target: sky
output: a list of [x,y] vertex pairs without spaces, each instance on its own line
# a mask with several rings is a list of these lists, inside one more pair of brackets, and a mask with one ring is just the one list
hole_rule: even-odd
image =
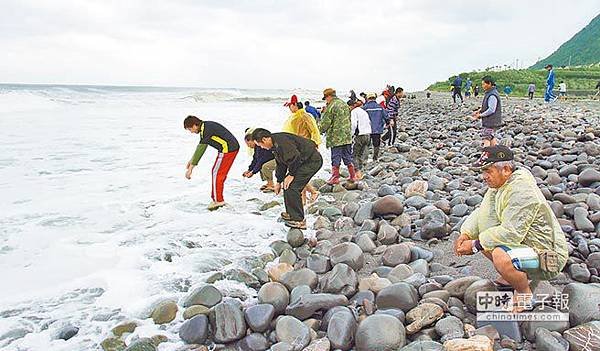
[[256,0],[252,1],[148,0],[0,0],[0,83],[23,83],[180,86],[223,88],[244,88],[321,89],[325,87],[366,89],[378,89],[388,83],[413,91],[423,89],[458,72],[504,64],[528,66],[551,53],[580,30],[600,12],[600,0],[559,1],[555,0],[455,1],[412,0],[390,1],[333,0],[315,1]]

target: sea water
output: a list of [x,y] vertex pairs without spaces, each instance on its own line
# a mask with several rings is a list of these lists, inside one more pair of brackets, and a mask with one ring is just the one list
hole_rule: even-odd
[[[154,302],[166,298],[179,299],[190,288],[212,273],[236,266],[240,259],[266,252],[271,241],[285,237],[285,228],[276,221],[281,207],[256,215],[259,204],[278,198],[258,191],[261,182],[258,175],[248,180],[241,176],[251,160],[242,141],[245,127],[264,127],[278,132],[290,111],[281,105],[293,92],[303,99],[318,100],[318,92],[311,91],[69,86],[0,85],[0,350],[88,350],[98,348],[98,344],[120,320],[145,317]],[[185,166],[197,144],[199,137],[184,130],[182,120],[188,114],[220,122],[232,131],[243,145],[226,182],[225,199],[232,206],[210,213],[205,209],[210,201],[210,171],[217,153],[209,148],[189,181],[184,178]],[[141,320],[142,325],[129,339],[160,334],[175,337],[177,327],[160,330],[149,320]],[[222,281],[217,283],[222,290],[232,295],[252,297],[253,292],[236,282]],[[79,333],[69,341],[57,340],[56,333],[68,323],[79,328]],[[171,343],[161,346],[161,350],[172,350],[182,344]]]

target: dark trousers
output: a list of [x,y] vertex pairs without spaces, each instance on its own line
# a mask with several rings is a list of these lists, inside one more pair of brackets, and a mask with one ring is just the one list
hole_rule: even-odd
[[292,221],[300,221],[304,220],[304,208],[301,193],[310,180],[319,170],[322,167],[323,161],[321,156],[316,150],[311,157],[300,166],[293,180],[287,189],[284,190],[284,201],[287,213],[289,214]]
[[459,97],[462,103],[463,102],[463,98],[462,95],[461,90],[459,87],[455,88],[453,90],[452,97],[455,104],[456,102],[456,96],[460,96]]
[[380,147],[381,141],[381,134],[371,134],[371,139],[373,147]]
[[398,127],[398,117],[394,117],[390,119],[389,132],[389,136],[388,143],[391,147],[395,144],[397,135]]
[[534,93],[535,92],[529,92],[528,95],[529,95],[529,99],[533,99]]
[[353,153],[353,158],[356,167],[360,170],[366,165],[368,157],[368,151],[370,140],[370,134],[365,134],[363,135],[359,135],[354,137]]
[[352,146],[353,145],[349,144],[347,145],[337,146],[331,148],[331,156],[332,166],[339,167],[342,160],[346,166],[353,165]]

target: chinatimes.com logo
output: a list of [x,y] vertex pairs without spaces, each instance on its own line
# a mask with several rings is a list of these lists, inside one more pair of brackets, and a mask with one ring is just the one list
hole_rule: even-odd
[[569,313],[560,312],[568,309],[568,298],[567,294],[556,294],[552,295],[548,294],[514,294],[513,292],[491,291],[478,292],[476,297],[477,321],[569,321]]

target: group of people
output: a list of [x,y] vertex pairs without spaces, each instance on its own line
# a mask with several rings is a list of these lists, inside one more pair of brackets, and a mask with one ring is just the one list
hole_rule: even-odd
[[459,97],[461,104],[464,100],[462,94],[464,88],[464,94],[465,98],[470,98],[472,94],[474,97],[478,97],[481,88],[477,85],[473,86],[472,80],[468,76],[463,88],[463,78],[459,75],[454,78],[450,88],[452,93],[452,97],[455,104],[457,102],[456,98]]
[[[472,255],[480,252],[490,260],[500,275],[496,282],[499,287],[506,286],[531,300],[532,287],[529,283],[554,278],[564,267],[568,257],[566,239],[557,219],[537,185],[534,177],[528,170],[515,167],[513,152],[507,146],[498,144],[498,133],[502,125],[502,111],[500,97],[494,81],[490,76],[482,77],[481,85],[485,93],[480,108],[473,113],[473,119],[481,120],[482,154],[471,167],[481,171],[488,189],[479,208],[472,212],[461,226],[460,235],[454,243],[454,250],[457,255]],[[331,88],[323,90],[323,99],[327,103],[317,115],[306,111],[307,103],[302,104],[294,94],[286,104],[291,113],[280,132],[272,132],[264,128],[248,129],[245,136],[246,145],[254,151],[252,162],[243,176],[248,178],[259,172],[265,182],[262,191],[283,192],[285,209],[281,216],[288,227],[305,229],[304,205],[307,193],[314,199],[319,193],[309,185],[311,179],[322,167],[323,159],[318,149],[323,133],[326,138],[326,145],[331,151],[332,174],[327,183],[336,185],[340,180],[339,168],[342,162],[347,166],[350,181],[360,180],[369,144],[373,143],[373,159],[377,161],[381,138],[385,125],[389,129],[396,126],[398,111],[402,90],[394,89],[394,94],[383,105],[377,102],[377,93],[367,93],[343,102]],[[225,205],[223,198],[223,186],[228,172],[239,150],[239,145],[234,136],[218,122],[203,121],[193,115],[184,119],[184,128],[200,136],[200,142],[187,165],[186,178],[190,178],[193,170],[209,145],[217,149],[218,155],[212,170],[212,201],[208,209],[214,210]]]
[[[316,200],[320,193],[309,183],[311,179],[321,167],[323,161],[318,149],[322,141],[321,136],[326,135],[326,147],[330,149],[332,171],[327,183],[331,185],[339,184],[341,179],[340,170],[342,163],[347,167],[349,175],[348,181],[356,182],[363,178],[362,172],[367,165],[370,152],[370,145],[373,145],[372,159],[376,161],[379,156],[384,131],[391,146],[396,141],[400,100],[404,95],[402,88],[393,89],[391,95],[389,86],[381,96],[390,95],[378,104],[376,93],[361,93],[360,97],[351,94],[351,98],[347,103],[341,100],[334,89],[328,88],[323,91],[323,99],[326,104],[320,111],[315,108],[307,101],[301,103],[295,94],[284,104],[291,113],[278,134],[263,128],[247,129],[244,140],[248,148],[253,150],[252,161],[242,177],[250,178],[258,173],[265,183],[261,187],[261,191],[278,193],[283,192],[286,211],[281,214],[287,226],[302,229],[307,228],[304,216],[304,205]],[[223,198],[224,182],[239,150],[239,145],[232,133],[219,123],[211,121],[203,121],[195,116],[187,116],[184,121],[184,128],[192,133],[200,135],[200,141],[195,152],[187,165],[186,177],[190,180],[193,170],[209,145],[219,152],[212,170],[212,202],[208,205],[208,210],[216,210],[226,204]]]

